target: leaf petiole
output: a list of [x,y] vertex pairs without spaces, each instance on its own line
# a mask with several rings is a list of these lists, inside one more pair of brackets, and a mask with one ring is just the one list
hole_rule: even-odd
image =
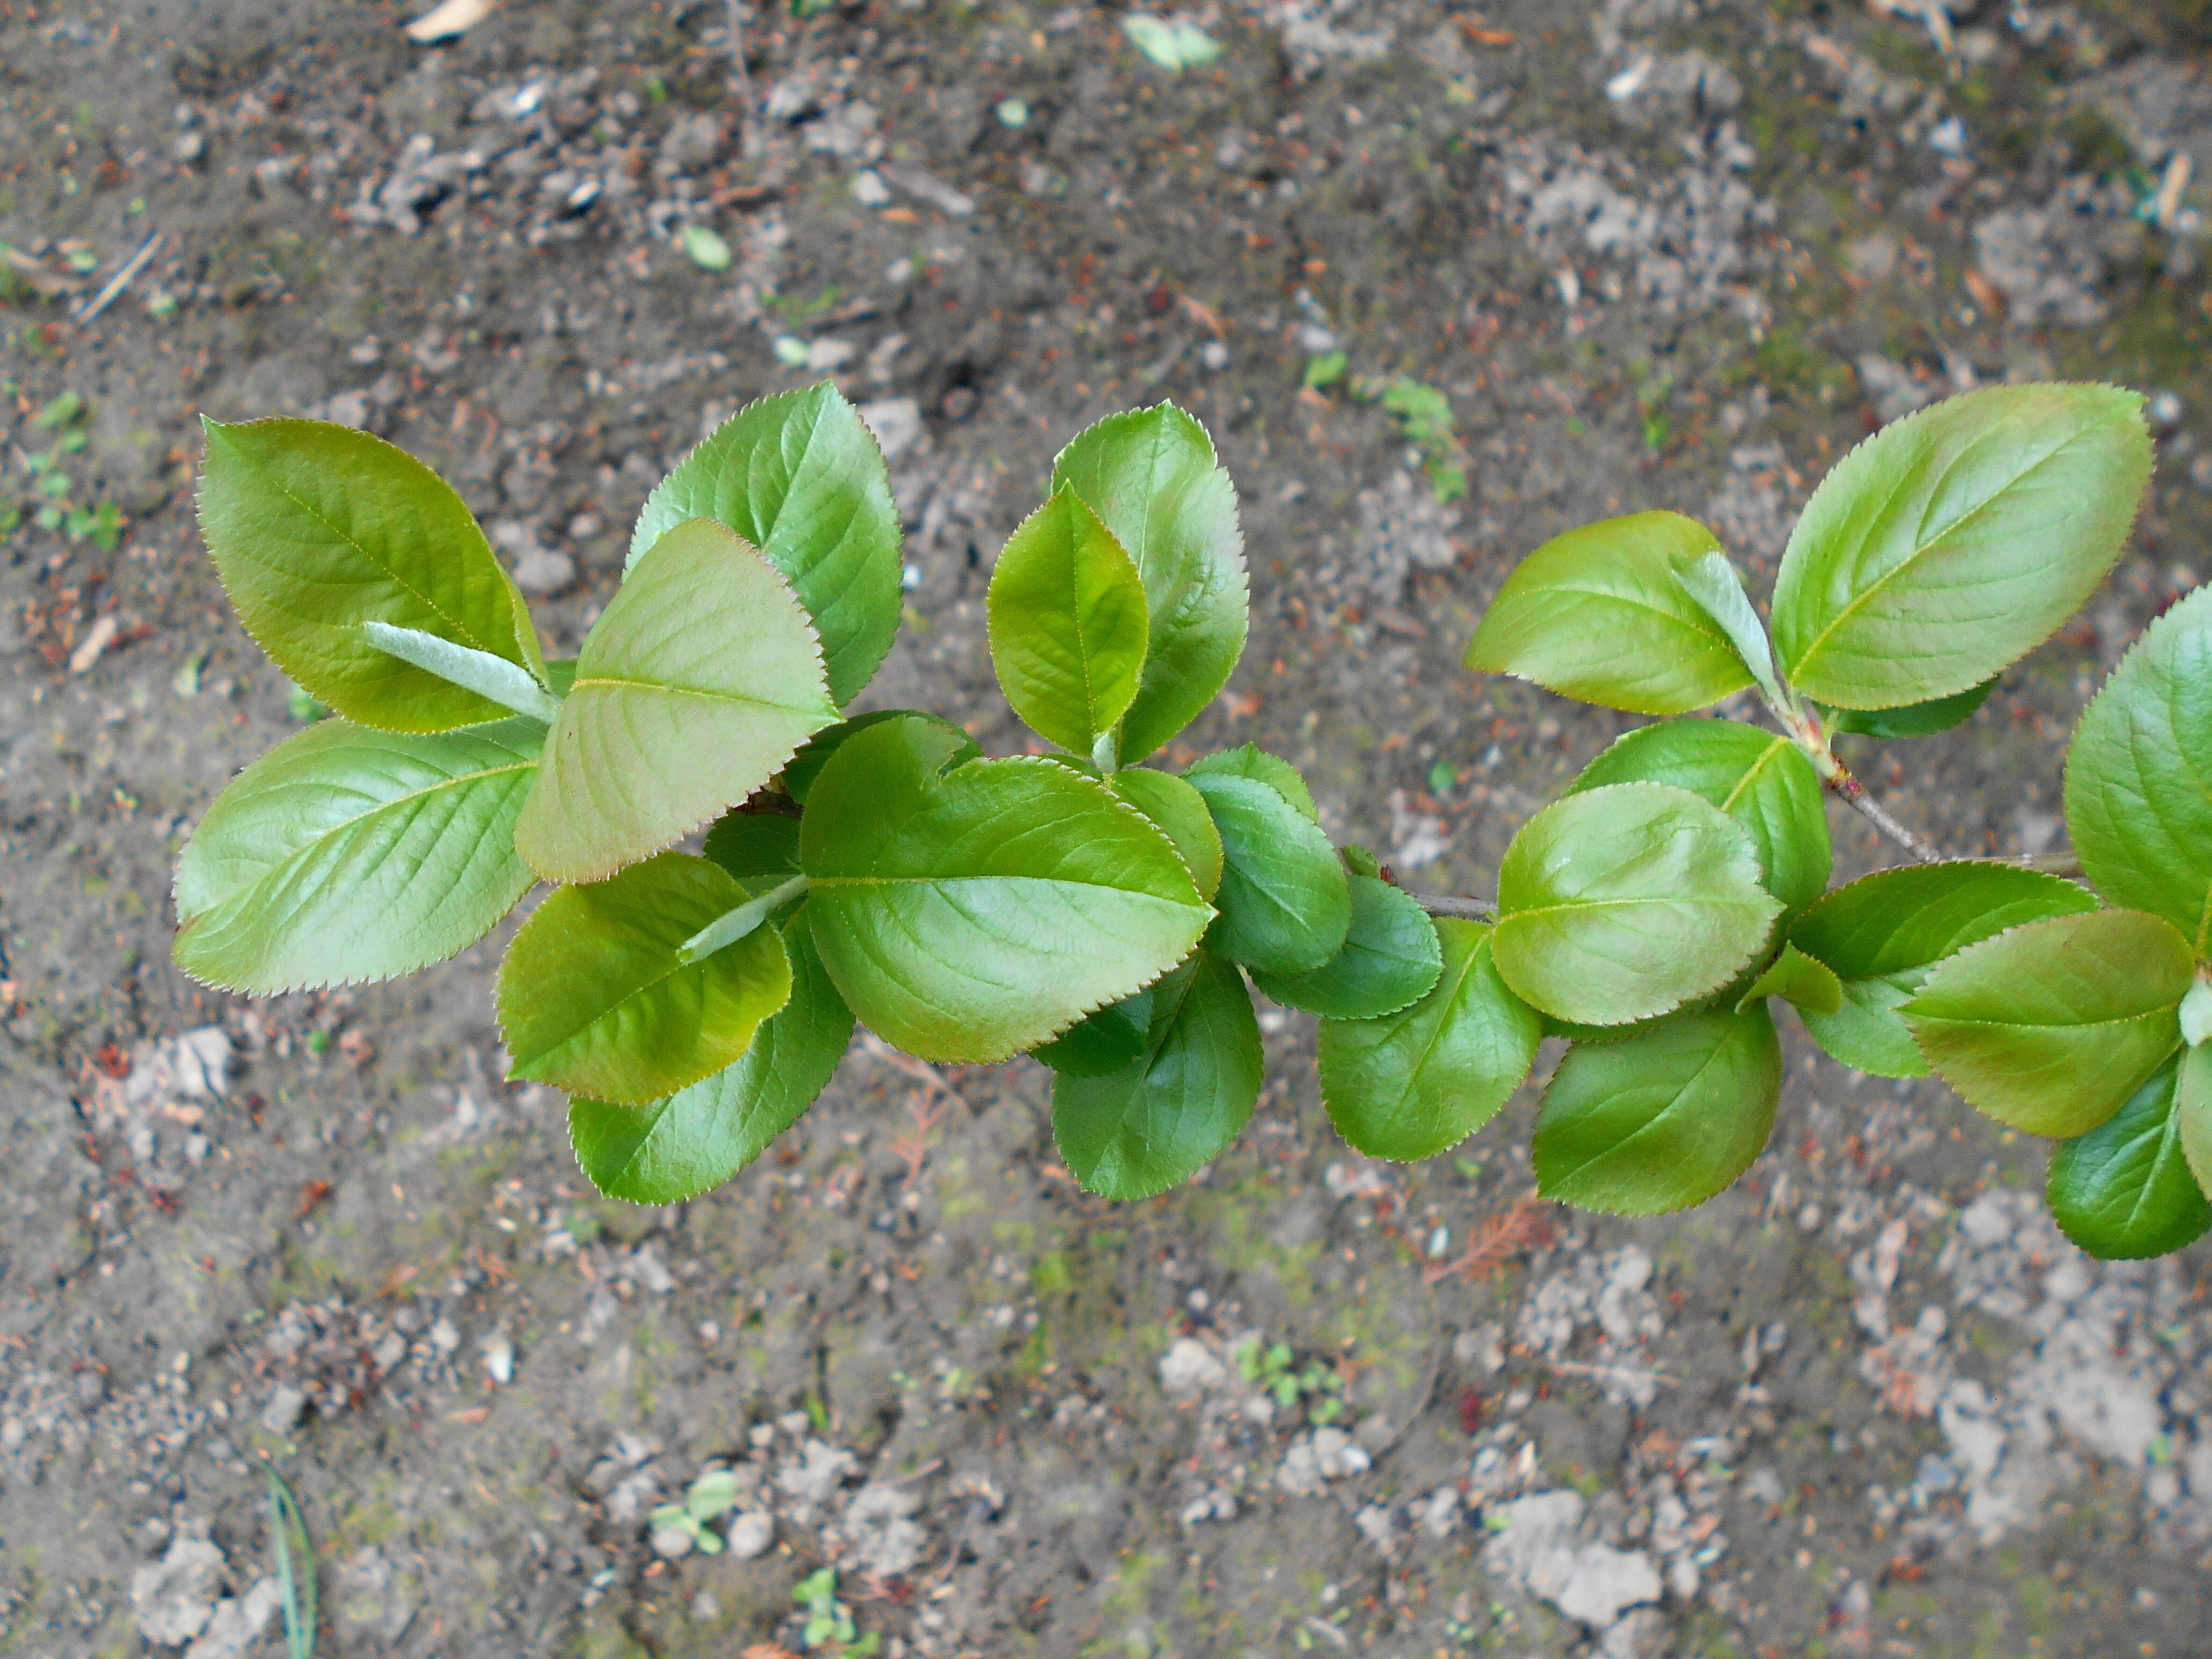
[[677,952],[678,963],[689,967],[751,933],[775,911],[805,894],[809,884],[806,875],[794,875],[766,893],[723,914],[683,944]]
[[522,665],[475,648],[465,647],[423,631],[369,620],[358,624],[371,643],[381,651],[523,715],[550,723],[559,711],[561,702]]

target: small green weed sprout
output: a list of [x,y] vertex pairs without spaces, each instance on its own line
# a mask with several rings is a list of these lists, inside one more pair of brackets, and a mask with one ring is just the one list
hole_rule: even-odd
[[740,1489],[737,1476],[727,1469],[714,1468],[705,1472],[691,1483],[681,1502],[656,1507],[648,1518],[653,1534],[678,1534],[689,1539],[691,1547],[705,1555],[719,1554],[726,1547],[725,1540],[713,1525],[739,1504]]

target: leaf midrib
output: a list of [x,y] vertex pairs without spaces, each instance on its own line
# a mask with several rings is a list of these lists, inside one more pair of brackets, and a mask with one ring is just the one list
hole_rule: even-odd
[[896,876],[809,875],[810,891],[818,892],[831,888],[937,886],[972,883],[1015,883],[1095,889],[1187,909],[1206,908],[1203,899],[1192,905],[1180,899],[1121,886],[1109,881],[1091,881],[1064,877],[984,874]]
[[180,921],[180,927],[205,917],[269,880],[273,876],[294,867],[299,861],[335,836],[351,831],[368,820],[428,798],[445,789],[464,787],[480,781],[516,772],[535,769],[539,762],[535,759],[483,769],[440,781],[377,802],[317,833],[311,840],[265,866],[248,882]]
[[1910,1018],[1954,1027],[2000,1031],[2031,1033],[2040,1031],[2087,1032],[2106,1027],[2118,1027],[2155,1019],[2160,1016],[2175,1012],[2170,1005],[2101,1019],[2053,1020],[2033,1024],[2023,1022],[1916,1012],[1901,1006],[1897,1012]]
[[1905,557],[1847,603],[1808,645],[1790,671],[1791,678],[1802,680],[1826,641],[1865,604],[1917,564],[1918,561],[1938,544],[1955,535],[2028,477],[2057,459],[2087,434],[2080,428],[2008,479],[1966,512],[1914,547]]
[[525,1063],[535,1065],[578,1041],[633,1001],[681,974],[696,969],[704,972],[708,963],[703,961],[688,964],[678,963],[660,973],[635,986],[613,1002],[586,1018],[558,1040],[547,1045]]
[[1793,740],[1785,736],[1776,736],[1747,769],[1719,804],[1722,811],[1729,812],[1778,753],[1793,745]]
[[1642,611],[1674,624],[1723,649],[1729,656],[1740,661],[1734,647],[1723,632],[1710,631],[1695,620],[1664,608],[1645,599],[1607,590],[1581,586],[1565,582],[1551,583],[1521,599],[1523,604],[1546,597],[1562,595],[1610,601]]
[[1660,906],[1763,909],[1774,901],[1762,891],[1759,896],[1739,899],[1695,896],[1591,900],[1518,908],[1499,915],[1499,926],[1508,921],[1577,911]]
[[[1721,1059],[1723,1051],[1729,1048],[1741,1033],[1733,1028],[1721,1036],[1692,1074],[1673,1091],[1665,1104],[1628,1134],[1577,1165],[1568,1179],[1578,1176],[1621,1152],[1655,1130],[1662,1121],[1680,1108],[1683,1098]],[[1739,1020],[1748,1017],[1738,1016]]]
[[[1419,1077],[1429,1062],[1453,1021],[1453,1006],[1476,967],[1478,958],[1488,940],[1477,940],[1454,980],[1449,996],[1439,1005],[1440,1015],[1417,1058],[1408,1068],[1407,1085],[1399,1097],[1399,1104],[1416,1103],[1414,1098],[1419,1092]],[[1417,1009],[1428,1000],[1425,995],[1413,1005]]]
[[[385,574],[390,580],[463,636],[460,641],[494,656],[499,653],[479,640],[470,628],[379,556],[281,482],[258,459],[244,453],[242,447],[233,444],[234,450],[265,480],[270,488]],[[262,561],[254,561],[264,568],[274,568]]]
[[801,715],[811,715],[819,710],[747,693],[721,691],[664,682],[596,673],[589,677],[580,676],[571,684],[570,698],[586,690],[601,689],[614,692],[629,690],[691,696],[714,702],[742,704]]

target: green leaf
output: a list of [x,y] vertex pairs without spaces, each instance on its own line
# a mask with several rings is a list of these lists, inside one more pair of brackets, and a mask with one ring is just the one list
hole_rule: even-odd
[[860,1019],[889,1041],[926,1060],[993,1061],[1032,1048],[1157,979],[1189,955],[1212,915],[1167,836],[1093,780],[1042,757],[974,761],[945,771],[960,750],[957,733],[912,717],[878,724],[849,738],[815,781],[800,835],[815,938],[830,975]]
[[254,995],[379,980],[411,972],[453,956],[490,931],[536,879],[514,848],[513,828],[535,770],[544,728],[532,721],[512,720],[440,734],[398,734],[331,720],[296,734],[249,767],[210,806],[178,860],[175,894],[180,924],[174,949],[179,966],[203,981]]
[[1739,1013],[1747,1011],[1753,1003],[1771,996],[1779,996],[1804,1012],[1833,1016],[1840,1011],[1843,988],[1835,972],[1825,964],[1802,953],[1792,944],[1785,943],[1778,957],[1754,981],[1735,1005]]
[[1146,1052],[1154,988],[1149,987],[1122,1000],[1092,1012],[1055,1039],[1034,1049],[1031,1056],[1058,1073],[1078,1077],[1097,1077],[1124,1069]]
[[716,520],[759,550],[787,580],[818,630],[830,696],[842,707],[867,684],[890,648],[901,617],[901,530],[884,463],[874,436],[833,383],[825,381],[807,389],[766,397],[739,410],[686,456],[649,495],[635,529],[626,572],[633,570],[668,532],[694,516]]
[[545,670],[523,598],[458,495],[424,465],[384,441],[342,426],[289,418],[228,424],[204,419],[206,446],[198,502],[201,531],[224,586],[248,633],[294,681],[348,719],[387,730],[428,732],[501,720],[507,709],[375,647],[359,628],[370,620],[424,633],[517,664],[542,683]]
[[1441,943],[1443,969],[1434,987],[1415,1004],[1386,1018],[1355,1020],[1324,1019],[1320,1027],[1319,1066],[1324,1099],[1332,1122],[1346,1142],[1369,1156],[1409,1161],[1435,1156],[1467,1138],[1493,1117],[1528,1074],[1542,1036],[1538,1018],[1506,986],[1492,961],[1491,929],[1480,924],[1445,918],[1434,925]]
[[873,711],[845,720],[811,736],[785,765],[781,777],[783,787],[802,807],[808,799],[812,783],[831,756],[852,734],[889,720],[915,719],[936,724],[957,742],[956,752],[949,765],[958,765],[982,756],[981,746],[962,728],[941,716],[924,711],[892,708]]
[[1425,996],[1437,981],[1443,963],[1437,929],[1413,896],[1372,876],[1355,872],[1350,875],[1351,918],[1346,939],[1336,953],[1321,967],[1299,975],[1253,970],[1254,986],[1278,1003],[1338,1020],[1367,1020],[1397,1012]]
[[2066,764],[2064,801],[2069,828],[2085,872],[2109,902],[2160,915],[2181,930],[2200,956],[2212,954],[2212,589],[2199,588],[2149,626],[2082,714]]
[[1291,763],[1249,743],[1204,757],[1187,769],[1184,776],[1211,775],[1235,775],[1249,777],[1273,787],[1311,823],[1320,823],[1319,810],[1304,778]]
[[2056,1146],[2051,1161],[2045,1192],[2053,1218],[2069,1239],[2090,1255],[2107,1261],[2160,1256],[2180,1249],[2212,1227],[2212,1206],[2193,1177],[2183,1151],[2176,1095],[2180,1061],[2171,1059],[2139,1087],[2111,1118],[2094,1130]]
[[826,1086],[851,1042],[854,1020],[821,965],[803,905],[781,925],[792,975],[791,999],[761,1025],[750,1048],[733,1065],[646,1106],[619,1105],[584,1097],[571,1100],[569,1133],[580,1167],[598,1190],[609,1196],[645,1205],[684,1201],[723,1184],[751,1163],[775,1138],[798,1119]]
[[1532,1149],[1540,1191],[1545,1197],[1584,1208],[1620,1214],[1650,1215],[1704,1203],[1734,1182],[1758,1156],[1770,1136],[1780,1090],[1783,1062],[1772,1022],[1763,1005],[1739,1013],[1710,1011],[1686,1013],[1620,1043],[1575,1045],[1563,1059],[1542,1097]]
[[795,817],[738,810],[726,814],[709,830],[702,848],[702,854],[744,883],[760,878],[780,878],[799,871],[799,846],[800,820]]
[[1862,1072],[1888,1077],[1925,1076],[1929,1067],[1896,1011],[1917,990],[1933,965],[1959,951],[2025,922],[2081,914],[2097,908],[2094,898],[2081,888],[2057,877],[1991,861],[1959,861],[1904,866],[1878,872],[1831,892],[1797,919],[1790,928],[1790,943],[1838,973],[1844,1002],[1832,1015],[1799,1011],[1808,1032],[1835,1059]]
[[1893,423],[1858,446],[1821,482],[1795,527],[1779,570],[1771,610],[1774,640],[1785,674],[1801,693],[1833,708],[1886,710],[1960,694],[2000,673],[2050,636],[2090,595],[2118,558],[2150,472],[2152,453],[2138,393],[2106,386],[2039,385],[1988,388],[1937,404]]
[[1670,715],[1705,708],[1753,684],[1753,677],[1725,632],[1677,580],[1678,568],[1719,549],[1709,529],[1676,513],[1645,512],[1580,527],[1545,544],[1517,565],[1481,620],[1465,658],[1468,668],[1510,674],[1580,700],[1638,713]]
[[1138,810],[1165,832],[1190,871],[1200,896],[1211,902],[1217,894],[1223,872],[1224,854],[1220,837],[1202,795],[1183,778],[1144,768],[1130,768],[1115,772],[1103,780],[1108,787]]
[[1109,416],[1079,434],[1054,459],[1052,489],[1072,487],[1118,539],[1142,577],[1148,612],[1148,642],[1139,689],[1122,720],[1118,755],[1123,765],[1138,763],[1174,737],[1221,691],[1241,654],[1248,629],[1248,591],[1235,489],[1202,424],[1170,404]]
[[540,774],[516,828],[517,847],[542,875],[566,882],[592,881],[663,848],[755,793],[788,761],[805,738],[836,720],[813,630],[788,585],[762,555],[716,522],[696,518],[672,529],[635,567],[585,640],[573,684],[550,733]]
[[503,658],[456,644],[434,635],[371,620],[360,624],[362,633],[374,647],[434,674],[450,684],[481,696],[501,708],[548,724],[556,716],[560,702],[531,671]]
[[732,252],[726,240],[707,227],[694,222],[684,226],[679,238],[680,245],[695,264],[709,271],[726,270],[732,262]]
[[1207,938],[1211,950],[1255,969],[1288,975],[1322,968],[1343,945],[1351,921],[1351,896],[1345,866],[1323,831],[1273,787],[1244,775],[1193,770],[1184,779],[1203,796],[1224,846],[1224,871],[1214,901],[1220,914]]
[[1727,984],[1759,953],[1783,906],[1763,888],[1757,851],[1745,828],[1701,797],[1672,785],[1638,782],[1600,787],[1565,796],[1531,818],[1513,838],[1501,866],[1493,950],[1499,972],[1522,999],[1558,1018],[1595,1025],[1619,1025],[1660,1014]]
[[1146,599],[1136,565],[1102,521],[1072,489],[1062,487],[1017,529],[1000,554],[987,593],[990,648],[1000,684],[1016,714],[1046,739],[1086,757],[1097,737],[1115,728],[1136,694],[1147,644]]
[[669,852],[629,866],[606,882],[560,888],[550,895],[515,936],[500,970],[496,997],[514,1077],[547,1082],[578,1094],[623,1104],[648,1103],[720,1071],[745,1053],[762,1022],[786,1006],[793,974],[777,929],[763,927],[696,963],[684,964],[678,955],[687,939],[748,896],[732,877],[707,860]]
[[1255,1105],[1264,1072],[1264,1054],[1249,993],[1234,967],[1204,951],[1154,988],[1145,1050],[1133,1064],[1103,1077],[1055,1076],[1053,1092],[1053,1128],[1056,1145],[1067,1168],[1087,1190],[1123,1200],[1153,1196],[1183,1181],[1219,1153],[1244,1126]]
[[1962,724],[1978,710],[1996,687],[2000,677],[1994,676],[1977,685],[1951,696],[1898,708],[1878,710],[1824,709],[1834,733],[1861,735],[1883,739],[1896,739],[1935,734]]
[[2212,1197],[2212,1046],[2198,1045],[2187,1048],[2181,1058],[2175,1100],[2179,1138],[2185,1161],[2201,1192]]
[[1832,868],[1832,844],[1820,779],[1802,750],[1790,738],[1728,720],[1683,719],[1632,730],[1597,756],[1570,787],[1570,793],[1619,783],[1646,781],[1684,787],[1723,810],[1749,832],[1770,891],[1791,910],[1802,909],[1825,892]]
[[1741,573],[1723,552],[1715,551],[1682,561],[1676,568],[1676,579],[1713,622],[1721,627],[1771,706],[1779,711],[1790,706],[1777,680],[1769,639],[1745,589]]
[[1936,967],[1901,1014],[1936,1074],[1969,1103],[1991,1117],[2028,1133],[2057,1137],[2079,1136],[2106,1120],[2180,1043],[2177,1009],[2195,976],[2189,943],[2164,921],[2137,910],[2106,910],[2026,924],[1965,949]]

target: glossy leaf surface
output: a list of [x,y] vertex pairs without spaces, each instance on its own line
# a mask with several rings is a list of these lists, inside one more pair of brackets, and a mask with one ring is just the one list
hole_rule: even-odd
[[1929,1065],[1897,1011],[1917,991],[1935,963],[1964,948],[2021,923],[2094,911],[2096,900],[2079,886],[2057,877],[1995,862],[1962,860],[1886,869],[1850,883],[1822,898],[1790,927],[1790,943],[1836,971],[1841,982],[1842,1003],[1832,1014],[1800,1009],[1808,1032],[1838,1060],[1870,1074],[1895,1077],[1926,1075]]
[[781,778],[784,788],[802,807],[808,799],[812,784],[832,754],[853,734],[887,720],[914,718],[941,727],[955,745],[951,766],[981,757],[981,747],[963,729],[942,716],[926,711],[891,708],[872,711],[842,720],[811,736],[784,767]]
[[1543,1035],[1537,1015],[1508,988],[1491,958],[1490,928],[1474,922],[1443,918],[1435,923],[1443,963],[1435,985],[1417,1003],[1385,1018],[1354,1020],[1323,1019],[1319,1036],[1319,1065],[1324,1100],[1332,1121],[1346,1142],[1369,1156],[1408,1161],[1436,1156],[1488,1123],[1527,1076]]
[[1964,723],[1980,708],[1999,682],[1995,676],[1981,684],[1951,696],[1893,708],[1873,710],[1831,710],[1832,732],[1887,739],[1899,739],[1934,734]]
[[580,1167],[599,1191],[640,1205],[682,1202],[720,1186],[750,1164],[775,1138],[798,1119],[827,1085],[848,1047],[855,1022],[819,963],[802,907],[780,930],[792,969],[792,993],[785,1006],[761,1025],[750,1048],[732,1065],[663,1099],[639,1107],[580,1097],[570,1102],[568,1119],[572,1143]]
[[1516,836],[1501,866],[1493,951],[1500,974],[1523,1000],[1558,1018],[1594,1025],[1620,1025],[1659,1014],[1723,986],[1757,956],[1783,907],[1764,887],[1756,849],[1744,827],[1698,795],[1673,786],[1642,782],[1604,786],[1569,795],[1536,814]]
[[1276,1002],[1338,1020],[1368,1020],[1399,1012],[1426,995],[1437,981],[1443,963],[1437,930],[1413,896],[1370,875],[1353,872],[1349,876],[1351,909],[1347,935],[1337,952],[1322,966],[1302,975],[1284,975],[1254,969],[1254,986]]
[[1080,757],[1090,757],[1096,737],[1115,727],[1137,691],[1148,643],[1145,586],[1135,565],[1112,533],[1073,490],[1064,487],[1018,526],[999,556],[987,593],[989,644],[1000,688],[1017,714],[1038,734]]
[[1303,776],[1291,763],[1249,743],[1204,756],[1188,768],[1184,775],[1235,775],[1247,777],[1272,787],[1311,823],[1320,823],[1319,810]]
[[670,532],[637,562],[585,641],[571,690],[550,732],[538,778],[517,825],[516,845],[539,872],[556,881],[592,882],[665,847],[761,788],[809,735],[836,721],[812,629],[787,581],[756,550],[711,520],[691,519]]
[[606,882],[561,888],[550,895],[515,936],[500,970],[496,998],[514,1077],[550,1083],[574,1093],[628,1105],[652,1102],[722,1070],[746,1052],[760,1024],[784,1006],[793,988],[791,968],[777,929],[764,926],[695,964],[684,965],[677,954],[686,940],[749,896],[732,877],[707,860],[671,852],[630,866]]
[[1684,1014],[1618,1043],[1575,1045],[1561,1062],[1542,1097],[1532,1150],[1540,1193],[1554,1200],[1612,1213],[1646,1215],[1686,1208],[1705,1201],[1731,1184],[1759,1155],[1771,1133],[1781,1085],[1782,1060],[1774,1027],[1763,1004],[1738,1013],[1710,1010]]
[[1802,750],[1789,738],[1734,720],[1685,718],[1632,730],[1598,755],[1570,787],[1570,793],[1623,782],[1648,781],[1686,788],[1727,812],[1750,834],[1769,891],[1795,911],[1820,897],[1831,878],[1832,850],[1820,781]]
[[1753,1002],[1777,995],[1797,1007],[1800,1012],[1830,1016],[1839,1012],[1842,998],[1841,983],[1832,969],[1800,951],[1796,945],[1785,943],[1780,955],[1753,982],[1737,1004],[1737,1012],[1746,1012]]
[[1067,1167],[1086,1189],[1114,1199],[1151,1197],[1186,1179],[1219,1153],[1243,1128],[1256,1103],[1265,1069],[1262,1045],[1249,993],[1234,966],[1203,951],[1195,960],[1154,988],[1145,1050],[1134,1063],[1104,1077],[1055,1076],[1053,1094],[1054,1139]]
[[2082,714],[2067,760],[2064,796],[2068,826],[2084,871],[2109,902],[2160,915],[2181,931],[2201,957],[2212,950],[2212,590],[2199,588],[2150,624]]
[[959,746],[939,725],[912,718],[880,723],[853,736],[826,764],[811,794],[800,839],[815,939],[830,975],[857,1016],[885,1039],[927,1060],[991,1061],[1036,1047],[1097,1008],[1121,1000],[1186,958],[1212,916],[1164,834],[1094,780],[1042,757],[975,761],[945,772]]
[[1139,762],[1176,734],[1221,691],[1241,654],[1249,626],[1247,582],[1235,489],[1201,423],[1171,404],[1109,416],[1079,434],[1054,459],[1051,489],[1073,488],[1118,539],[1142,577],[1148,612],[1148,641],[1140,685],[1122,720],[1119,755],[1123,765]]
[[438,734],[392,734],[332,720],[300,732],[245,769],[207,811],[178,860],[175,894],[180,925],[174,948],[178,964],[196,979],[252,995],[391,978],[448,958],[486,934],[536,880],[514,848],[513,828],[534,772],[544,729],[532,720],[513,720]]
[[2181,1249],[2212,1227],[2212,1206],[2191,1175],[2183,1149],[2175,1097],[2180,1062],[2177,1057],[2160,1067],[2104,1124],[2053,1149],[2045,1191],[2053,1218],[2069,1238],[2088,1254],[2106,1260],[2152,1258]]
[[1647,511],[1570,530],[1534,551],[1516,567],[1483,617],[1466,655],[1468,668],[1511,674],[1583,701],[1637,713],[1672,715],[1705,708],[1752,684],[1753,678],[1725,631],[1677,580],[1678,568],[1720,549],[1710,529],[1678,514]]
[[1032,1050],[1032,1056],[1054,1071],[1073,1076],[1094,1077],[1117,1072],[1133,1063],[1145,1051],[1150,1028],[1154,988],[1148,987],[1120,1001],[1091,1013],[1056,1038]]
[[1884,710],[1963,693],[2000,673],[2046,639],[2085,602],[2118,559],[2149,475],[2152,453],[2138,393],[2106,386],[2045,385],[1992,387],[1942,402],[1894,422],[1854,448],[1820,483],[1795,527],[1778,573],[1771,622],[1784,672],[1802,694],[1832,708]]
[[1179,776],[1143,768],[1123,769],[1103,780],[1109,788],[1135,808],[1166,833],[1191,872],[1200,896],[1211,902],[1216,896],[1221,878],[1224,856],[1221,839],[1204,799],[1195,787]]
[[1224,848],[1223,874],[1214,900],[1220,915],[1208,937],[1209,949],[1258,969],[1295,975],[1322,967],[1343,945],[1351,921],[1351,896],[1346,869],[1324,832],[1273,787],[1247,775],[1194,771],[1185,778],[1204,797]]
[[1900,1012],[1933,1069],[1966,1101],[1991,1117],[2028,1133],[2063,1138],[2081,1134],[2104,1122],[2181,1043],[2177,1010],[2194,977],[2188,942],[2167,923],[2142,911],[2105,910],[2027,924],[1967,948],[1938,965]]
[[732,811],[716,821],[705,837],[702,854],[744,883],[763,878],[780,878],[799,872],[799,818],[763,812]]
[[884,460],[875,438],[834,384],[825,381],[810,388],[764,398],[738,411],[694,449],[651,493],[634,531],[627,569],[632,569],[666,532],[690,518],[717,520],[763,553],[790,583],[818,632],[830,696],[841,707],[866,685],[890,647],[901,617],[901,531]]
[[204,419],[206,443],[198,505],[203,537],[246,629],[290,678],[319,700],[355,721],[392,731],[431,732],[502,720],[509,710],[375,647],[359,627],[370,620],[422,632],[517,664],[542,682],[546,671],[522,596],[459,495],[428,467],[382,439],[329,422],[275,418],[232,425]]

